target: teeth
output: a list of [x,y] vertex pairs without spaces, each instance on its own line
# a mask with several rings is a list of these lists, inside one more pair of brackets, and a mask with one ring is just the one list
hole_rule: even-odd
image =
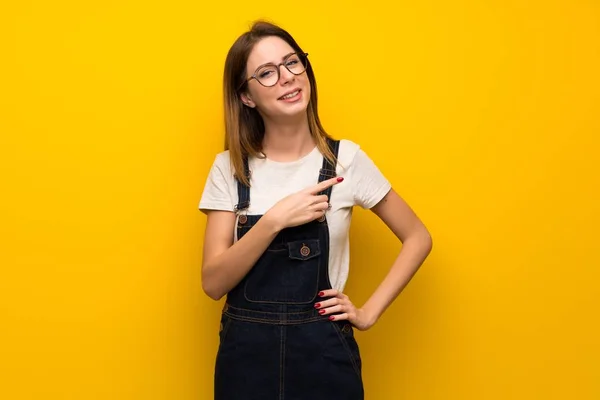
[[286,99],[291,98],[295,96],[300,92],[298,90],[294,92],[287,95],[281,97],[282,99]]

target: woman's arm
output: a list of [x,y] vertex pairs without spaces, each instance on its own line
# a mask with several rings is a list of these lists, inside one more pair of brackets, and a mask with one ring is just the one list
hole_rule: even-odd
[[391,230],[403,244],[401,251],[384,279],[362,308],[367,325],[372,326],[400,293],[418,270],[432,249],[432,239],[427,229],[405,201],[392,189],[372,210]]
[[206,294],[214,300],[218,300],[234,287],[250,270],[278,233],[278,228],[267,218],[262,218],[239,240],[234,245],[233,236],[236,214],[228,211],[208,211],[204,242],[202,273],[202,286]]
[[373,326],[384,312],[409,282],[432,249],[432,240],[426,228],[406,203],[392,188],[371,210],[383,220],[403,244],[402,249],[387,275],[362,308],[356,308],[347,295],[335,289],[325,290],[318,295],[323,299],[314,305],[324,315],[329,315],[330,320],[348,320],[360,330],[366,330]]

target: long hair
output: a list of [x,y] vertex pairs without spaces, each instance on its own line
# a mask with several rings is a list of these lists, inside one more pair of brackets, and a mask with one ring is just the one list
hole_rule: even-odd
[[[304,53],[292,36],[286,31],[278,26],[269,22],[260,20],[253,23],[250,30],[241,35],[234,43],[228,52],[225,63],[223,84],[224,96],[225,138],[225,150],[229,150],[232,168],[237,179],[249,187],[250,183],[244,169],[244,158],[251,156],[262,158],[262,141],[265,129],[262,118],[256,109],[247,107],[242,103],[240,95],[246,88],[246,67],[248,58],[255,44],[265,37],[275,36],[280,38],[289,44],[297,53]],[[318,116],[316,79],[309,60],[307,59],[306,73],[311,87],[311,93],[307,111],[309,130],[320,152],[335,166],[336,160],[327,143],[327,139],[331,138],[322,125]]]

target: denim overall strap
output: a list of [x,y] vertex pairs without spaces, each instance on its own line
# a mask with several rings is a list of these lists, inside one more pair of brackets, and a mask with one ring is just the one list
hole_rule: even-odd
[[[334,177],[337,175],[335,166],[325,157],[323,157],[323,162],[322,167],[319,172],[319,176],[318,181],[319,183],[323,181]],[[339,140],[333,140],[328,138],[327,141],[330,149],[334,156],[334,159],[337,160],[339,147]],[[331,186],[326,189],[320,192],[319,195],[327,195],[329,199],[331,196],[332,188]]]
[[[238,197],[238,202],[235,207],[235,212],[244,210],[248,208],[250,203],[250,189],[249,185],[245,185],[241,180],[237,179]],[[246,176],[249,182],[250,176],[249,163],[246,155],[243,159],[245,176]]]

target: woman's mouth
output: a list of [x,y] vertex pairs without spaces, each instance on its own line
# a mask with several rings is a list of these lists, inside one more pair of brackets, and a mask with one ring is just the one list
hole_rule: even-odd
[[279,100],[287,102],[294,102],[300,99],[301,97],[301,89],[300,89],[295,90],[295,91],[280,97],[277,99]]

